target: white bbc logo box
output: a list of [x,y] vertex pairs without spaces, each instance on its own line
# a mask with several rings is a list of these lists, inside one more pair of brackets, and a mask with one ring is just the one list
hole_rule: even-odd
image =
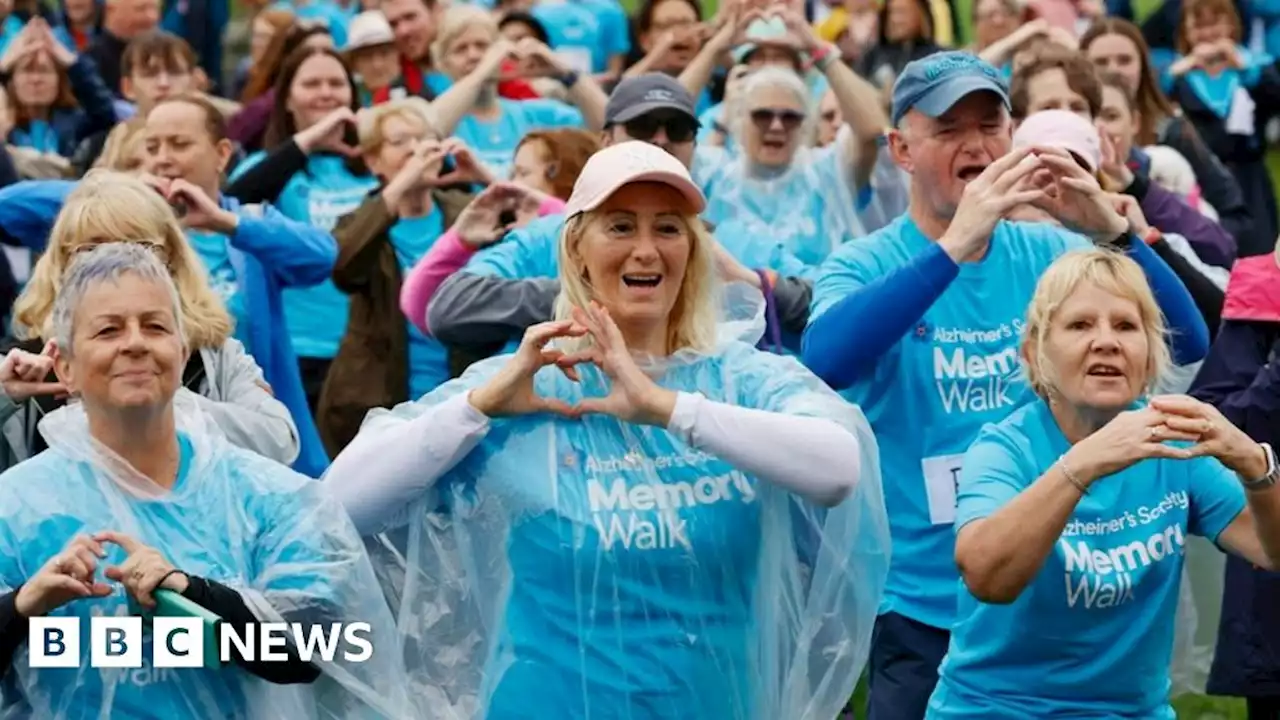
[[[89,624],[90,668],[143,668],[143,648],[146,634],[140,617],[91,617]],[[29,619],[29,665],[33,668],[80,668],[83,662],[81,639],[82,619],[77,617],[38,617]],[[151,666],[157,668],[200,668],[204,662],[204,632],[202,619],[186,617],[154,617],[151,622]]]

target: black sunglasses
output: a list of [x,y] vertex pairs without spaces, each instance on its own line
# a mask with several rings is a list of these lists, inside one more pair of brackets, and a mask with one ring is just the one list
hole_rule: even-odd
[[666,115],[654,113],[648,113],[623,123],[627,135],[632,139],[646,142],[651,141],[660,130],[665,130],[665,135],[670,142],[677,143],[690,142],[694,137],[697,130],[697,123],[691,118],[681,115]]
[[763,108],[750,111],[750,117],[753,123],[762,131],[770,129],[775,121],[780,122],[784,130],[792,131],[799,127],[805,118],[804,114],[798,111],[787,109],[779,110]]

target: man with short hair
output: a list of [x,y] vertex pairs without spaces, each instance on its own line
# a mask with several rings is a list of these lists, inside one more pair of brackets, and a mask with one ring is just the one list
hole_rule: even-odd
[[1091,121],[1101,113],[1102,89],[1093,63],[1080,52],[1054,48],[1038,55],[1032,60],[1015,71],[1010,82],[1010,99],[1012,116],[1018,121],[1033,113],[1043,110],[1055,109],[1073,112]]
[[[78,175],[82,175],[92,168],[113,135],[130,133],[129,121],[136,116],[145,116],[153,106],[165,99],[193,91],[196,85],[196,55],[188,43],[174,34],[159,30],[152,30],[137,36],[126,47],[121,57],[120,69],[121,75],[120,86],[111,90],[119,93],[127,102],[117,101],[117,115],[123,120],[109,131],[98,133],[85,139],[78,147],[71,160]],[[220,99],[213,102],[221,107],[228,103]]]
[[[391,26],[400,55],[401,79],[409,94],[433,100],[452,85],[449,78],[435,70],[431,50],[444,10],[444,5],[437,0],[382,0],[380,9]],[[498,83],[498,94],[504,98],[518,100],[540,97],[525,80],[509,79]],[[386,99],[375,95],[374,102],[381,102]]]
[[156,104],[165,99],[190,92],[195,86],[196,54],[186,41],[172,33],[161,31],[151,31],[137,37],[127,45],[121,59],[121,79],[118,91],[125,99],[134,104],[137,112],[144,115]]
[[[872,642],[869,668],[868,720],[919,720],[924,717],[956,616],[958,574],[954,559],[956,490],[963,454],[984,424],[999,421],[1034,396],[1019,376],[1018,345],[1025,312],[1040,274],[1058,257],[1069,250],[1091,246],[1086,238],[1050,225],[1007,222],[1005,215],[1023,204],[1040,203],[1065,225],[1097,242],[1125,247],[1146,271],[1172,324],[1181,328],[1173,351],[1179,362],[1199,361],[1207,350],[1207,329],[1185,288],[1150,248],[1133,237],[1111,199],[1065,151],[1027,148],[1011,152],[1012,128],[1006,84],[997,69],[967,52],[942,52],[908,64],[894,84],[889,148],[896,163],[911,175],[908,212],[868,237],[839,246],[824,264],[814,285],[811,319],[802,339],[804,364],[866,413],[879,443],[893,546],[892,564]],[[1051,198],[1032,178],[1046,176],[1078,179]]]

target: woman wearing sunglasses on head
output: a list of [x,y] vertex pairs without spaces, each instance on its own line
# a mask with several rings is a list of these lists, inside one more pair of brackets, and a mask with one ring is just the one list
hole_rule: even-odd
[[[759,301],[718,291],[710,238],[697,214],[705,201],[680,161],[647,143],[627,142],[603,150],[587,162],[567,206],[559,253],[562,289],[555,320],[531,327],[517,352],[482,363],[418,401],[370,414],[361,432],[331,468],[327,479],[364,535],[411,527],[401,621],[414,682],[441,698],[440,717],[459,707],[488,720],[529,717],[531,707],[547,717],[612,717],[622,707],[633,720],[716,718],[744,720],[836,716],[861,672],[889,556],[874,440],[857,408],[841,400],[794,360],[758,351],[749,344],[761,335]],[[447,623],[437,622],[442,601],[452,610]]]

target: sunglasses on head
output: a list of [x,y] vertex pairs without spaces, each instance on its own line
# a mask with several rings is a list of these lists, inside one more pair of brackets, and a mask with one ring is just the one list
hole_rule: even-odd
[[660,130],[665,130],[665,134],[668,140],[674,143],[682,143],[691,141],[696,134],[697,126],[695,121],[685,116],[667,116],[652,113],[642,115],[622,124],[631,139],[648,142],[652,140]]
[[799,127],[805,118],[804,114],[796,110],[784,109],[778,110],[774,109],[763,108],[750,111],[750,117],[753,123],[761,130],[771,129],[775,121],[779,122],[785,131],[792,131]]

